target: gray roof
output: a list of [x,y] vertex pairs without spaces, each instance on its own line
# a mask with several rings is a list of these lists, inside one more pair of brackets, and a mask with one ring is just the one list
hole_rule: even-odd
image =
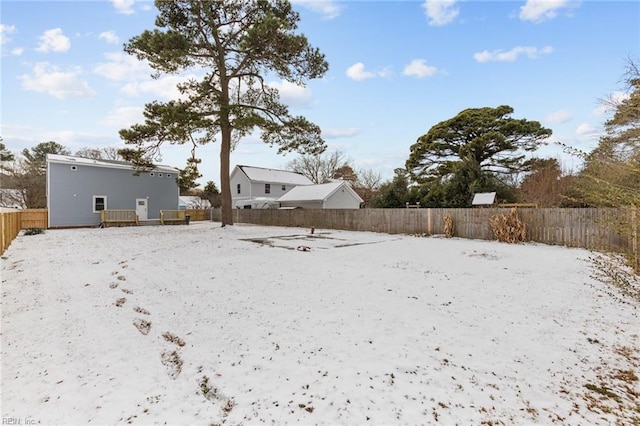
[[[135,169],[135,167],[132,163],[123,161],[99,159],[93,159],[68,155],[52,154],[47,154],[47,162],[82,165],[101,167],[129,169]],[[175,173],[179,173],[179,169],[164,165],[154,165],[153,171],[159,171]]]
[[362,202],[362,199],[358,196],[356,192],[352,190],[347,182],[343,181],[337,181],[333,182],[304,186],[299,186],[295,187],[285,194],[278,198],[278,201],[324,201],[336,191],[343,186],[349,189],[353,194],[356,197]]
[[253,182],[273,183],[295,185],[310,185],[314,183],[311,180],[302,174],[296,172],[281,170],[240,165],[236,166]]

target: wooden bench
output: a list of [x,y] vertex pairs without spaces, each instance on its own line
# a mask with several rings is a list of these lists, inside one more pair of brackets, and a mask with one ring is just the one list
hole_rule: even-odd
[[137,212],[134,210],[102,210],[100,213],[100,227],[119,226],[137,226],[139,225]]
[[187,210],[160,210],[160,221],[162,225],[183,224],[188,224],[188,221],[186,217]]

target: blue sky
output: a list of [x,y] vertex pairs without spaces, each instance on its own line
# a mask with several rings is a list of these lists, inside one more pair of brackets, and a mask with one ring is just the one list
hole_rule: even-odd
[[[507,105],[514,107],[513,118],[535,120],[554,131],[549,144],[536,152],[536,156],[558,158],[567,169],[578,167],[579,161],[564,154],[555,141],[588,151],[595,146],[607,115],[600,100],[609,96],[620,97],[626,60],[640,57],[640,2],[544,0],[510,1],[318,1],[294,1],[295,8],[301,13],[300,31],[325,54],[330,67],[323,79],[309,81],[305,88],[274,80],[269,83],[281,89],[281,96],[295,114],[303,115],[320,126],[330,151],[339,150],[359,169],[371,169],[390,179],[395,168],[403,167],[412,144],[436,124],[468,108]],[[14,152],[53,140],[75,151],[84,147],[124,146],[117,131],[141,121],[144,103],[156,100],[167,101],[176,95],[177,76],[151,80],[149,67],[124,53],[121,45],[153,25],[157,11],[151,1],[3,1],[0,5],[1,77],[2,83],[1,134],[7,147]],[[298,154],[279,155],[253,135],[244,139],[232,154],[230,163],[281,169]],[[219,143],[202,146],[197,155],[202,158],[200,184],[210,180],[219,184]],[[190,154],[189,146],[164,147],[162,163],[181,168]]]

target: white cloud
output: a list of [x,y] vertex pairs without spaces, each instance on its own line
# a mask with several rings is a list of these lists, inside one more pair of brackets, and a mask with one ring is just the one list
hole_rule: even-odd
[[322,137],[327,139],[340,138],[351,137],[357,135],[362,131],[358,128],[330,128],[328,129],[322,129]]
[[291,106],[308,106],[312,99],[312,91],[305,87],[286,81],[282,81],[280,82],[274,82],[268,83],[268,86],[272,87],[278,90],[282,102]]
[[550,114],[545,117],[545,121],[550,123],[557,124],[561,124],[569,121],[573,118],[571,113],[567,111],[563,110],[559,110]]
[[165,99],[183,99],[187,96],[181,94],[177,88],[177,84],[183,82],[189,78],[196,78],[193,76],[169,76],[165,78],[155,79],[148,78],[150,79],[143,81],[136,81],[128,83],[121,88],[121,93],[134,97],[143,96],[149,94],[155,98],[159,97]]
[[508,51],[498,50],[491,52],[486,50],[482,52],[476,53],[473,56],[476,61],[481,63],[488,62],[512,62],[518,59],[519,55],[525,55],[531,59],[535,59],[542,55],[552,54],[553,48],[549,46],[546,46],[542,48],[523,46],[518,46]]
[[342,6],[334,1],[330,0],[292,0],[291,3],[303,7],[312,11],[320,14],[326,19],[331,19],[335,18],[339,16],[342,10]]
[[559,10],[570,6],[572,4],[567,0],[527,0],[526,4],[520,8],[520,12],[519,16],[521,20],[530,21],[537,23],[553,19],[557,16]]
[[358,81],[364,80],[369,78],[373,78],[377,75],[374,73],[369,71],[365,71],[365,67],[363,63],[359,62],[347,68],[346,75],[352,79]]
[[586,123],[581,123],[576,129],[575,133],[580,136],[594,135],[597,131],[598,129],[595,127],[591,125]]
[[133,6],[134,6],[135,1],[133,0],[111,0],[111,2],[118,13],[125,14],[133,14],[134,12]]
[[47,63],[37,63],[33,69],[31,75],[22,75],[18,78],[22,81],[22,88],[31,91],[48,94],[60,99],[64,99],[70,97],[94,97],[96,93],[87,82],[81,79],[82,71],[78,68],[72,68],[67,71],[61,71],[56,67]]
[[117,36],[114,31],[107,31],[100,33],[98,37],[100,39],[104,39],[107,43],[112,44],[116,44],[119,42],[119,38]]
[[118,128],[120,129],[129,127],[133,125],[144,121],[144,114],[143,116],[144,107],[138,106],[121,106],[112,111],[112,112],[100,122],[102,124]]
[[10,53],[13,56],[20,56],[23,54],[24,50],[24,48],[15,48],[11,50]]
[[45,53],[50,51],[57,52],[67,52],[70,48],[70,42],[69,38],[65,36],[60,28],[56,28],[45,31],[39,38],[41,42],[36,49],[36,51]]
[[459,8],[454,7],[457,0],[426,0],[422,5],[429,20],[428,23],[431,26],[443,26],[452,22],[459,15]]
[[432,76],[437,72],[437,68],[432,66],[427,66],[425,59],[414,59],[407,65],[405,67],[403,71],[403,75],[409,76],[413,76],[421,78]]
[[15,26],[11,25],[12,26],[1,24],[0,25],[0,44],[4,44],[9,42],[12,39],[8,36],[16,32],[16,30]]
[[93,68],[93,72],[112,81],[129,81],[149,78],[153,71],[146,61],[141,61],[134,57],[123,52],[108,52],[103,55],[108,62],[99,64]]

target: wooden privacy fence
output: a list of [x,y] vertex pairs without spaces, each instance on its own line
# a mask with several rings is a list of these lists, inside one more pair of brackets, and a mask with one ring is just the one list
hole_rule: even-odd
[[210,220],[211,216],[210,209],[189,209],[185,210],[186,214],[190,215],[190,221],[204,221],[208,219]]
[[19,233],[21,229],[36,228],[47,229],[48,221],[47,209],[26,209],[7,212],[0,212],[0,220],[1,248],[0,255],[4,252]]
[[[395,234],[426,235],[444,234],[445,218],[448,214],[453,221],[454,236],[471,239],[495,240],[489,221],[494,215],[510,213],[510,208],[464,208],[456,209],[432,208],[422,209],[370,209],[348,210],[263,210],[241,209],[234,210],[234,222],[273,226],[282,226],[367,231]],[[633,253],[638,257],[638,227],[640,220],[640,215],[637,208],[530,208],[518,210],[519,218],[527,224],[527,240],[548,244],[616,252]],[[215,209],[212,220],[220,220],[220,211]]]

